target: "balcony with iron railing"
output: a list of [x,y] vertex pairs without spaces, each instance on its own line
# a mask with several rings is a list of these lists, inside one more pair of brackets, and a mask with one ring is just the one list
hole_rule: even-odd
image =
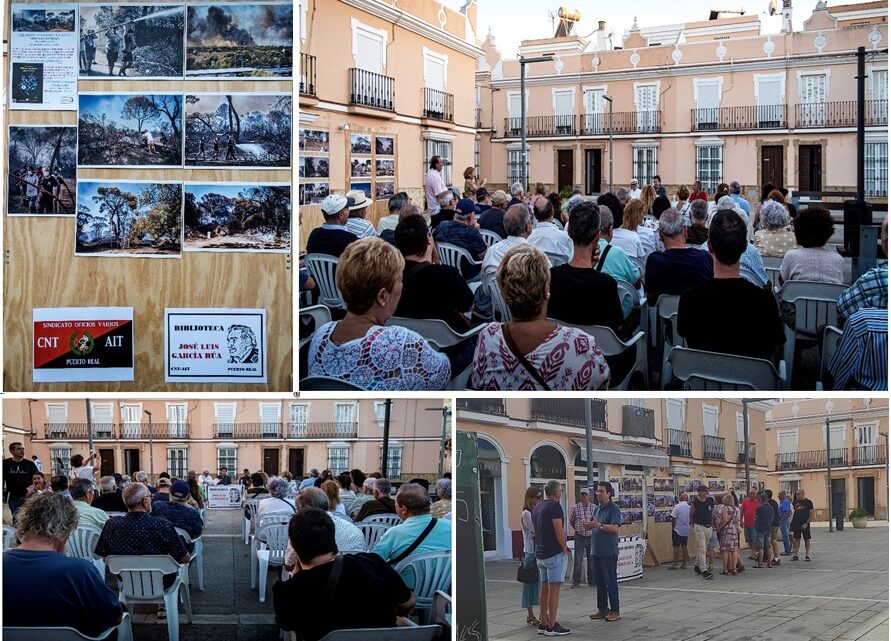
[[390,111],[394,111],[394,88],[395,80],[390,77],[357,68],[349,68],[350,80],[350,95],[349,104]]
[[450,122],[454,122],[454,97],[452,94],[427,87],[423,88],[423,117],[426,118]]
[[91,424],[83,423],[67,423],[44,423],[45,439],[72,439],[79,440],[88,438],[88,431],[92,431],[92,439],[116,439],[115,423],[95,422]]
[[725,438],[707,435],[703,435],[702,439],[703,451],[703,459],[718,460],[724,461],[725,456],[724,439]]
[[157,439],[188,439],[190,436],[190,425],[187,423],[160,423],[152,422],[150,427],[149,423],[126,422],[118,424],[118,430],[119,438],[123,440],[136,440],[149,438],[151,430],[151,437]]
[[[746,461],[746,441],[737,441],[737,462],[743,465]],[[748,442],[748,456],[750,464],[755,464],[756,454],[756,445],[752,442]]]
[[316,57],[310,54],[300,53],[300,80],[299,91],[301,95],[316,96]]
[[[832,448],[830,461],[832,467],[838,467],[872,465],[884,465],[886,461],[886,449],[884,445],[874,445],[870,446],[856,446],[849,448]],[[777,453],[776,458],[776,470],[826,469],[827,464],[827,453],[826,449],[799,452]]]
[[482,413],[499,415],[502,416],[506,415],[506,410],[504,400],[495,398],[462,398],[458,400],[458,409]]
[[531,419],[536,421],[581,427],[585,427],[585,402],[591,403],[592,428],[596,430],[607,430],[606,417],[606,401],[598,399],[570,399],[532,398]]
[[[840,101],[838,102],[821,102],[796,104],[794,110],[796,128],[839,127],[857,127],[858,115],[857,101]],[[888,126],[888,100],[870,100],[865,102],[864,126]]]
[[[585,114],[581,115],[537,116],[526,116],[526,138],[541,137],[606,135],[610,134],[610,120],[608,114]],[[661,111],[618,112],[612,114],[612,133],[617,134],[659,133],[661,129]],[[522,118],[517,117],[505,118],[505,137],[517,137],[521,135]]]
[[691,433],[687,431],[672,429],[667,429],[668,447],[668,453],[672,456],[677,456],[690,457],[692,454],[692,448],[691,444],[692,440]]
[[289,439],[348,438],[356,438],[358,429],[358,423],[350,421],[337,421],[333,422],[310,422],[306,423],[294,422],[287,422],[283,424],[284,438]]
[[707,131],[728,130],[733,131],[783,128],[787,128],[787,107],[784,103],[777,105],[765,105],[705,108],[691,109],[691,131]]
[[649,409],[630,405],[623,405],[622,435],[627,436],[655,439],[655,426],[654,411]]

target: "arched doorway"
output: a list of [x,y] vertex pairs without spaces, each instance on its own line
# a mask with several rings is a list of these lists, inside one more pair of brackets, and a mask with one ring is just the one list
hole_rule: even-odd
[[504,490],[502,468],[503,461],[500,452],[494,443],[483,436],[478,434],[478,464],[480,485],[481,519],[483,546],[484,555],[488,557],[499,557],[503,555],[505,548],[502,532],[505,526],[507,515],[503,513]]
[[565,513],[564,526],[568,529],[567,479],[567,469],[565,456],[557,447],[547,444],[541,444],[534,449],[529,460],[529,485],[539,487],[543,493],[545,484],[552,479],[560,481],[563,491],[560,502]]

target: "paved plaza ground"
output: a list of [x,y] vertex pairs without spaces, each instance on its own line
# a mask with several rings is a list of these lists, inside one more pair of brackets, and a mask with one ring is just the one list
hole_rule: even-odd
[[[241,538],[241,510],[208,510],[208,522],[203,535],[205,562],[204,592],[198,591],[196,570],[191,568],[190,576],[193,621],[191,625],[184,622],[182,611],[180,617],[180,641],[274,641],[279,639],[279,628],[275,625],[271,589],[279,571],[271,570],[268,575],[266,603],[259,603],[258,590],[251,590],[249,546],[244,544]],[[138,606],[131,608],[135,641],[167,640],[166,621],[156,619],[156,606]]]
[[[888,615],[889,561],[888,553],[889,535],[888,524],[870,524],[870,528],[829,533],[827,526],[815,527],[811,562],[795,562],[784,556],[780,568],[754,569],[752,561],[745,561],[748,570],[735,577],[716,575],[708,582],[695,575],[690,564],[687,571],[669,571],[667,564],[657,568],[645,568],[643,578],[619,584],[622,620],[610,623],[588,619],[596,603],[596,590],[587,586],[572,590],[567,582],[562,589],[557,621],[572,631],[570,638],[604,638],[615,641],[887,641],[889,637]],[[525,624],[526,612],[519,607],[521,586],[516,580],[516,561],[492,561],[485,564],[489,639],[520,641],[539,639],[535,628]]]

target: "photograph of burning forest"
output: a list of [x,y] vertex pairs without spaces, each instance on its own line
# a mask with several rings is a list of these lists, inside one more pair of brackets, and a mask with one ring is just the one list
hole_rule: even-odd
[[[20,8],[12,10],[13,20],[13,31],[22,32],[74,32],[74,10],[66,9],[59,10],[29,9]],[[26,5],[16,5],[21,8]]]
[[96,167],[159,166],[182,166],[182,94],[115,94],[81,93],[79,97],[78,136],[78,166]]
[[189,251],[257,251],[287,253],[290,249],[291,189],[289,184],[187,183],[184,187],[184,250]]
[[75,254],[82,256],[180,257],[182,245],[182,184],[177,182],[131,181],[89,181],[83,180],[78,191],[75,238]]
[[72,126],[29,126],[9,126],[8,187],[7,211],[9,215],[73,215],[76,196],[76,148],[77,128]]
[[183,5],[127,4],[81,4],[80,9],[80,77],[137,78],[183,78],[183,57],[184,9]]
[[188,13],[186,76],[198,78],[224,78],[243,77],[276,79],[292,77],[293,31],[293,3],[265,4],[190,4],[187,9]]
[[291,110],[292,100],[290,94],[186,94],[185,99],[185,163],[187,167],[224,168],[289,168],[291,164]]

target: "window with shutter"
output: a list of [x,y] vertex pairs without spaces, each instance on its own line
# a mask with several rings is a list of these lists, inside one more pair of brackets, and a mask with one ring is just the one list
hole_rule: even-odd
[[702,82],[697,83],[697,125],[699,130],[718,129],[718,110],[720,98],[720,84],[718,80]]
[[67,403],[47,403],[46,408],[48,424],[47,433],[48,431],[48,438],[64,438],[67,433]]
[[361,69],[378,74],[383,74],[383,54],[384,44],[382,39],[378,34],[359,28],[355,34],[357,47],[356,66]]
[[142,405],[121,405],[121,416],[123,435],[124,438],[139,438],[141,434]]
[[604,114],[606,110],[604,97],[605,93],[605,89],[591,89],[585,91],[585,97],[584,101],[585,111],[585,132],[590,134],[599,133],[603,133],[607,130],[607,125]]
[[868,112],[872,115],[872,120],[870,124],[887,124],[888,102],[888,73],[887,69],[873,69],[871,76],[871,108]]
[[97,437],[108,438],[112,438],[113,428],[113,403],[104,403],[102,404],[92,403],[92,416],[94,433]]
[[236,403],[215,403],[215,411],[216,433],[216,438],[234,438],[236,412]]
[[718,411],[716,407],[703,405],[703,426],[704,434],[708,436],[718,436]]
[[290,435],[293,437],[305,437],[307,434],[307,429],[309,409],[309,404],[292,403],[289,405],[290,419]]
[[261,426],[261,435],[264,437],[270,437],[274,438],[278,436],[279,430],[279,425],[281,418],[281,407],[280,403],[259,403],[259,411]]
[[797,431],[793,432],[780,432],[778,435],[778,446],[779,450],[778,459],[778,469],[794,469],[796,466],[796,455],[798,436]]
[[187,404],[168,404],[166,408],[167,416],[169,438],[184,438],[187,436],[186,429]]
[[684,430],[683,419],[683,400],[677,399],[666,399],[666,405],[667,421],[669,429],[676,430]]
[[780,127],[782,120],[782,79],[779,77],[771,76],[757,79],[758,121],[758,126],[763,128],[776,127]]
[[553,93],[553,104],[555,120],[555,129],[556,133],[570,133],[572,126],[572,119],[574,90],[555,90]]
[[336,434],[347,436],[351,434],[353,430],[353,425],[355,421],[355,405],[351,403],[337,403],[335,407]]
[[825,103],[827,78],[825,74],[809,74],[800,76],[800,112],[804,126],[825,126],[826,118]]
[[656,132],[658,121],[657,116],[658,102],[657,89],[657,85],[639,85],[636,89],[636,103],[638,123],[637,132]]

